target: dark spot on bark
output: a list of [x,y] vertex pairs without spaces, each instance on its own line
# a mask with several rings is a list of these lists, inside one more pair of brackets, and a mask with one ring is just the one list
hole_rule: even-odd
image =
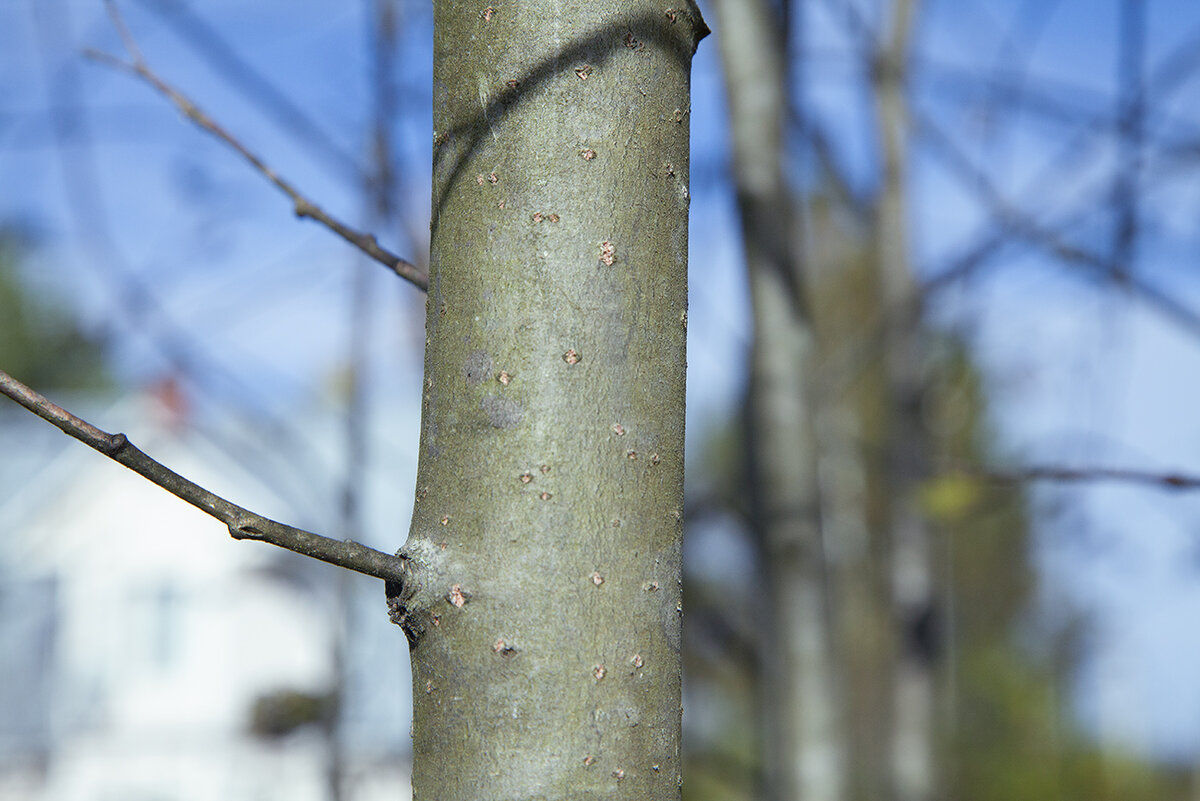
[[917,658],[922,665],[934,665],[940,654],[941,638],[941,627],[937,609],[931,604],[926,604],[916,609],[908,611],[903,622],[905,652]]
[[680,653],[681,649],[682,608],[679,604],[673,607],[675,608],[664,607],[663,629],[668,644],[675,653]]
[[475,350],[468,355],[463,365],[462,371],[468,385],[475,386],[490,378],[493,372],[493,363],[489,354],[482,350]]
[[385,590],[389,619],[392,623],[401,627],[411,648],[415,648],[424,631],[424,627],[419,620],[419,616],[407,606],[407,601],[413,596],[411,590],[402,586],[399,582],[387,581],[385,585]]
[[496,428],[508,429],[516,427],[521,421],[523,410],[520,404],[513,400],[495,395],[487,395],[480,402],[481,407],[487,416],[491,425]]

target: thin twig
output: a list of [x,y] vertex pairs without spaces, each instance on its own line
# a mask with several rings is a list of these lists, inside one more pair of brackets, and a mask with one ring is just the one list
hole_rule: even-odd
[[[111,219],[101,187],[89,111],[93,104],[85,102],[76,64],[60,71],[51,55],[62,34],[59,20],[53,12],[53,4],[38,4],[34,17],[37,45],[42,64],[55,149],[61,163],[60,175],[67,209],[78,240],[90,255],[83,261],[95,272],[116,305],[123,324],[151,343],[183,380],[214,400],[219,383],[242,399],[255,396],[257,390],[189,338],[174,315],[165,308],[153,290],[125,258],[110,227]],[[271,442],[270,458],[285,460],[294,473],[315,457],[305,432],[285,416],[268,410],[258,402],[262,436]],[[311,492],[303,496],[310,503],[317,502]]]
[[107,8],[132,61],[127,61],[105,52],[88,49],[84,51],[85,56],[97,62],[140,78],[169,100],[191,121],[223,142],[239,154],[291,200],[296,216],[315,220],[328,228],[381,264],[424,291],[428,289],[428,275],[417,266],[382,247],[373,235],[356,230],[335,218],[305,196],[293,185],[279,175],[258,156],[216,122],[190,99],[157,75],[143,58],[113,3],[107,2]]
[[1019,484],[1034,482],[1082,483],[1099,482],[1118,482],[1148,485],[1167,490],[1200,490],[1200,476],[1176,473],[1162,473],[1116,468],[1072,468],[1049,466],[1036,466],[1017,470],[998,472],[967,469],[958,472],[996,483]]
[[237,505],[186,479],[150,457],[132,444],[123,433],[109,434],[58,406],[40,394],[0,370],[0,392],[34,414],[51,423],[67,434],[140,475],[226,525],[232,538],[265,542],[297,553],[387,581],[404,582],[406,561],[352,541],[339,541],[268,519]]

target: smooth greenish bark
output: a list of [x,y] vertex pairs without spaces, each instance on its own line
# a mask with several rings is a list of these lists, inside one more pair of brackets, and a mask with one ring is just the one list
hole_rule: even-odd
[[690,2],[464,2],[435,0],[434,191],[423,414],[417,497],[408,543],[410,579],[389,603],[410,639],[414,682],[414,796],[418,801],[597,798],[678,799],[680,780],[680,587],[687,261],[689,77],[691,55],[706,28]]

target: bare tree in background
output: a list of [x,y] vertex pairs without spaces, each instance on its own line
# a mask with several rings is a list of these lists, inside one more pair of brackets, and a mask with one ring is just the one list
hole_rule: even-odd
[[[955,336],[938,330],[923,315],[938,294],[1018,242],[1056,260],[1062,269],[1112,280],[1177,323],[1194,330],[1196,314],[1140,277],[1136,269],[1139,187],[1146,170],[1147,81],[1143,73],[1146,3],[1120,1],[1114,126],[1083,122],[1088,136],[1117,143],[1111,182],[1112,255],[1090,252],[1069,235],[1079,217],[1039,218],[1039,197],[1008,199],[987,166],[975,162],[963,131],[949,132],[914,95],[931,91],[915,82],[956,81],[993,95],[1002,116],[1010,103],[1063,119],[1080,117],[1021,81],[1022,44],[1012,45],[1013,60],[989,72],[957,73],[922,53],[918,23],[925,4],[904,0],[870,4],[833,0],[773,3],[713,1],[726,85],[734,181],[754,320],[745,448],[753,502],[747,515],[762,562],[760,680],[764,793],[769,799],[884,798],[920,801],[961,793],[974,758],[954,741],[965,706],[961,693],[985,692],[967,656],[949,650],[955,603],[962,622],[999,636],[970,606],[980,602],[960,582],[990,545],[949,542],[965,519],[943,519],[945,499],[977,492],[950,485],[945,469],[990,472],[976,463],[985,457],[932,426],[949,379],[974,382],[972,369],[963,369]],[[941,270],[915,270],[912,259],[912,155],[918,150],[956,178],[987,214],[985,234]],[[808,97],[811,66],[822,57],[836,62],[857,79],[872,150],[870,179],[855,180],[842,146],[844,119],[826,120]],[[1093,480],[1114,475],[1110,469],[1035,469],[989,473],[994,480]],[[818,16],[849,43],[837,52],[809,37],[807,24]],[[1158,78],[1166,88],[1188,69],[1181,56],[1166,58]],[[995,584],[1025,599],[1016,575],[996,570]],[[1026,530],[1012,531],[1010,559],[1025,561]],[[995,506],[1024,528],[1018,495]],[[963,629],[963,647],[983,648],[984,637]],[[983,411],[973,404],[969,416],[981,439]],[[1010,607],[997,599],[998,620],[1009,620]],[[1077,157],[1081,143],[1074,139],[1064,160]],[[1172,477],[1160,474],[1148,480],[1167,487]]]
[[844,798],[844,744],[833,664],[818,473],[812,408],[815,338],[803,268],[796,202],[787,183],[785,165],[789,108],[787,33],[767,0],[723,0],[714,4],[727,85],[736,183],[754,322],[748,418],[748,443],[752,517],[761,549],[767,588],[763,611],[768,622],[763,660],[763,745],[768,798],[837,801]]

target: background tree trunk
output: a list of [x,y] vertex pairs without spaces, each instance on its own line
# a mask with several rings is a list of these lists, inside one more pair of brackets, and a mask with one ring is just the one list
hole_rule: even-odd
[[[906,321],[888,334],[885,357],[887,378],[886,463],[883,468],[891,576],[891,595],[898,636],[892,672],[892,717],[890,735],[892,782],[898,801],[926,801],[935,796],[935,671],[938,652],[937,599],[928,525],[918,503],[918,489],[929,476],[928,451],[922,408],[925,385],[920,325]],[[918,292],[908,259],[907,166],[909,120],[906,81],[911,36],[918,7],[916,0],[897,0],[890,6],[888,31],[875,60],[875,101],[884,181],[877,201],[876,246],[881,308],[884,313],[909,307]]]
[[690,58],[706,28],[691,3],[670,10],[642,0],[563,6],[547,0],[483,7],[439,0],[435,6],[433,214],[422,430],[416,507],[406,547],[413,579],[389,603],[410,638],[414,687],[414,798],[421,799],[678,798],[680,781],[680,574],[684,423]]
[[765,0],[722,0],[714,3],[727,85],[736,184],[754,321],[754,334],[750,383],[748,441],[753,526],[760,543],[767,592],[763,612],[767,625],[763,684],[764,756],[767,797],[776,801],[838,801],[844,797],[844,760],[839,693],[833,672],[816,447],[814,443],[811,382],[815,348],[814,334],[805,296],[797,208],[784,179],[783,139],[790,102],[786,72],[786,32]]

